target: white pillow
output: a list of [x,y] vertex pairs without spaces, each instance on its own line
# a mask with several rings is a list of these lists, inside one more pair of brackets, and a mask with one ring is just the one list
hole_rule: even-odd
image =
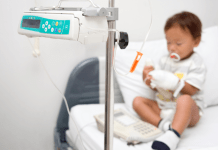
[[218,76],[217,78],[218,72],[218,66],[217,68],[218,62],[218,58],[215,56],[218,56],[218,26],[212,26],[214,27],[205,28],[207,29],[203,30],[202,38],[201,42],[197,48],[195,48],[195,51],[199,53],[203,59],[205,64],[207,68],[207,72],[205,84],[204,89],[204,99],[206,106],[206,107],[218,104]]
[[[137,66],[136,70],[132,73],[131,73],[126,76],[122,76],[116,73],[117,80],[120,86],[121,91],[125,102],[127,107],[130,111],[134,113],[132,106],[132,103],[135,97],[140,96],[145,97],[150,99],[154,99],[154,91],[149,88],[148,86],[143,83],[142,78],[142,73],[144,66],[146,58],[150,58],[153,60],[154,64],[158,64],[159,59],[164,55],[168,53],[166,43],[166,39],[162,39],[160,40],[150,41],[146,42],[144,46],[142,51],[143,55]],[[202,41],[198,47],[193,49],[201,55],[204,60],[207,67],[207,74],[204,91],[204,100],[206,104],[204,107],[218,104],[218,92],[216,91],[218,83],[218,78],[215,76],[218,75],[218,67],[213,67],[218,63],[218,59],[214,56],[218,56],[218,28],[217,26],[211,27],[203,30],[202,37]],[[136,51],[140,51],[139,50],[143,42],[130,42],[127,49],[123,50],[117,49],[115,60],[116,62],[115,66],[118,72],[122,74],[128,73],[136,56]]]

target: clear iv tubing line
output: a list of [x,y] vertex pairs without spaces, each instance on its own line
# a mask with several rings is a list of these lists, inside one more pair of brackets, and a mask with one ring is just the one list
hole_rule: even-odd
[[80,136],[78,128],[71,115],[69,110],[69,106],[66,99],[64,95],[56,85],[51,78],[44,65],[40,58],[37,54],[35,50],[28,37],[27,36],[29,43],[30,41],[30,44],[34,51],[38,59],[43,67],[44,70],[52,83],[56,88],[59,92],[64,100],[67,110],[68,114],[76,127],[77,131],[83,146],[84,150],[85,150],[85,147],[81,138],[81,134]]
[[146,40],[147,40],[147,38],[150,32],[152,23],[152,10],[150,2],[150,0],[148,0],[149,2],[149,4],[151,12],[151,21],[150,25],[149,30],[142,45],[140,50],[138,51],[141,52]]

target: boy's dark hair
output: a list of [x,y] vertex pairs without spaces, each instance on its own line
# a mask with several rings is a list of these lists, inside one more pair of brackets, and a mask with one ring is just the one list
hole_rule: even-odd
[[180,12],[182,13],[178,13],[169,18],[166,23],[164,29],[165,32],[169,29],[175,25],[179,25],[184,31],[187,28],[190,32],[194,39],[199,38],[197,37],[201,36],[202,28],[202,24],[199,18],[194,14],[190,12],[184,11]]

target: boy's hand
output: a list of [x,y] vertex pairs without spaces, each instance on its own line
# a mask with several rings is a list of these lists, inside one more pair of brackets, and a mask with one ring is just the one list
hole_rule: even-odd
[[145,66],[143,70],[143,80],[146,78],[149,72],[154,70],[153,66]]
[[143,72],[143,82],[147,77],[146,83],[145,81],[146,85],[148,85],[150,88],[151,79],[151,75],[150,77],[149,72],[154,70],[153,66],[145,66]]

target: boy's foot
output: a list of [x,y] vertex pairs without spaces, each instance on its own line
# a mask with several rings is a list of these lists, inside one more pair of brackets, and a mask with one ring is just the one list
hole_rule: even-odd
[[152,147],[153,149],[158,150],[175,150],[177,146],[180,139],[180,135],[179,134],[176,130],[172,129],[168,130],[163,135],[159,137],[153,142]]

